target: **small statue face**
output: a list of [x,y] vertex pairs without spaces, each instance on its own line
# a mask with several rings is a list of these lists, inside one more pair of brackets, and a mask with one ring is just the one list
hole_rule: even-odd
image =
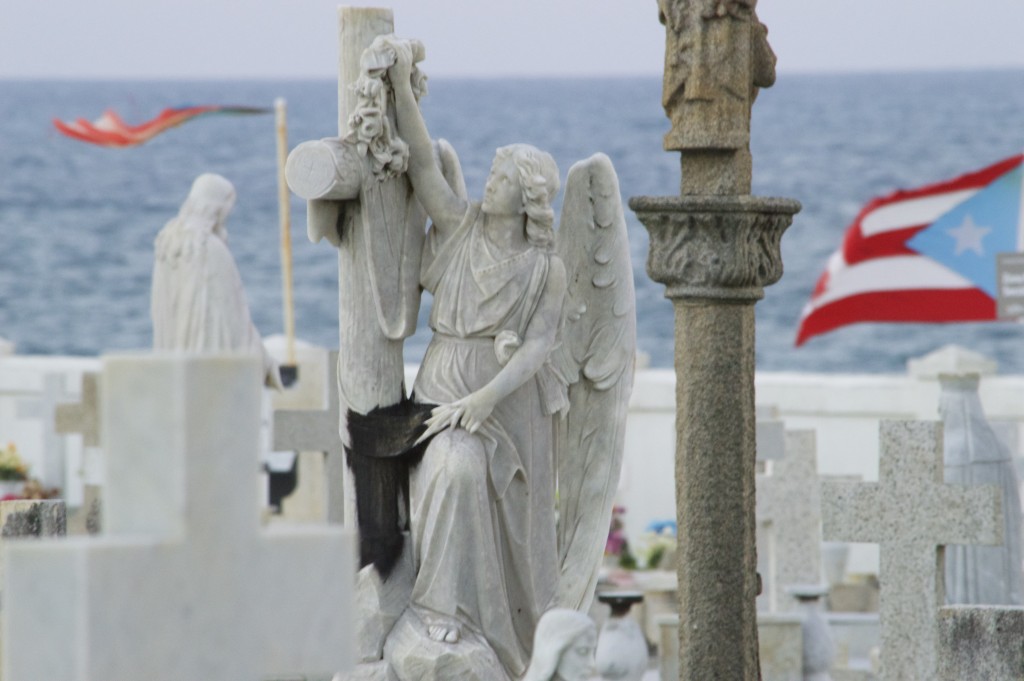
[[522,197],[517,168],[511,158],[496,159],[486,182],[482,206],[483,212],[495,215],[518,215],[524,212]]
[[556,678],[562,681],[589,681],[596,673],[594,658],[597,640],[597,635],[595,631],[591,630],[581,634],[566,648],[561,657],[556,672]]

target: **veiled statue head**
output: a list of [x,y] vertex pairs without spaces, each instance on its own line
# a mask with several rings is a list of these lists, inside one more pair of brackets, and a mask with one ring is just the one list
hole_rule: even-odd
[[234,205],[236,198],[235,190],[231,182],[222,176],[211,173],[204,173],[194,180],[188,196],[179,211],[178,219],[190,229],[207,230],[226,240],[227,238],[226,223],[227,217]]
[[[560,187],[558,166],[551,155],[528,144],[513,144],[498,149],[485,188],[485,194],[482,207],[485,212],[506,212],[512,210],[526,215],[526,236],[532,245],[547,248],[552,247],[554,242],[554,211],[551,205]],[[507,187],[503,185],[505,181],[511,184]]]
[[597,642],[597,631],[594,622],[586,615],[574,610],[557,608],[544,612],[535,631],[533,655],[523,681],[589,681],[595,674],[594,656]]

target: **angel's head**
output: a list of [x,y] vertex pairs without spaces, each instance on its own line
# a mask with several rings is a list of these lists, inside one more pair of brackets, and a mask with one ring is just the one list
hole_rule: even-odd
[[507,215],[520,214],[525,215],[525,233],[529,242],[537,247],[552,248],[554,241],[554,212],[551,204],[557,194],[560,185],[558,168],[551,155],[527,144],[515,144],[499,148],[496,153],[490,174],[486,182],[482,208],[486,213]]
[[533,656],[523,681],[586,681],[594,675],[594,657],[597,640],[596,626],[588,616],[575,610],[565,609],[551,609],[542,616],[535,631]]
[[236,196],[232,183],[222,176],[211,173],[203,173],[195,179],[186,200],[180,209],[178,217],[189,228],[209,231],[223,239],[227,239],[226,223],[227,217],[234,205]]

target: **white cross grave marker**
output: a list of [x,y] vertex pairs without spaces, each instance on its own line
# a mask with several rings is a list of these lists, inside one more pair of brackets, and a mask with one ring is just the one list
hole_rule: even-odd
[[[333,350],[328,356],[327,367],[327,388],[328,402],[325,410],[279,410],[274,413],[273,434],[273,450],[284,450],[325,452],[326,458],[325,473],[327,480],[327,522],[340,524],[344,521],[345,513],[344,493],[347,476],[344,461],[343,442],[339,433],[339,403],[337,374],[338,352]],[[304,470],[300,468],[300,479]]]
[[943,604],[943,546],[950,544],[998,544],[1002,539],[1001,498],[995,486],[944,485],[941,423],[885,420],[880,425],[879,483],[822,483],[824,537],[828,540],[878,543],[880,547],[880,573],[881,679],[924,681],[936,678],[938,608]]
[[269,676],[293,674],[329,675],[345,668],[352,658],[351,612],[356,558],[352,536],[341,528],[311,525],[267,530],[260,529],[259,440],[262,369],[257,358],[242,356],[110,356],[104,361],[101,432],[108,460],[104,534],[99,537],[15,544],[7,547],[3,629],[5,633],[4,681],[258,681]]
[[821,583],[821,484],[818,477],[814,431],[799,430],[785,432],[785,457],[772,462],[771,474],[759,474],[756,478],[756,510],[759,560],[762,564],[760,572],[764,581],[762,595],[758,597],[759,609],[774,612],[796,610],[796,599],[785,590],[789,585]]
[[83,445],[89,447],[96,447],[100,445],[99,434],[99,396],[97,374],[93,372],[85,372],[82,376],[82,385],[81,398],[79,402],[57,404],[55,410],[55,432],[59,434],[81,434]]

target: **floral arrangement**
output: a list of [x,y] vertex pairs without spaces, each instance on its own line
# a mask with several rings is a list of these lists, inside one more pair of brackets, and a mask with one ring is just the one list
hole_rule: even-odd
[[658,520],[651,522],[633,547],[627,539],[623,519],[626,509],[620,505],[613,508],[610,529],[605,548],[606,565],[629,570],[641,570],[672,569],[677,545],[677,527],[675,520]]
[[625,507],[619,506],[613,506],[612,515],[609,533],[606,543],[605,552],[606,559],[621,568],[628,569],[633,569],[637,567],[635,558],[631,552],[626,537],[622,517],[626,511]]
[[0,481],[23,481],[27,480],[29,467],[21,458],[14,443],[8,442],[7,446],[0,449]]
[[673,562],[677,544],[677,526],[674,520],[651,521],[642,539],[642,550],[638,552],[641,565],[647,569],[670,567]]

